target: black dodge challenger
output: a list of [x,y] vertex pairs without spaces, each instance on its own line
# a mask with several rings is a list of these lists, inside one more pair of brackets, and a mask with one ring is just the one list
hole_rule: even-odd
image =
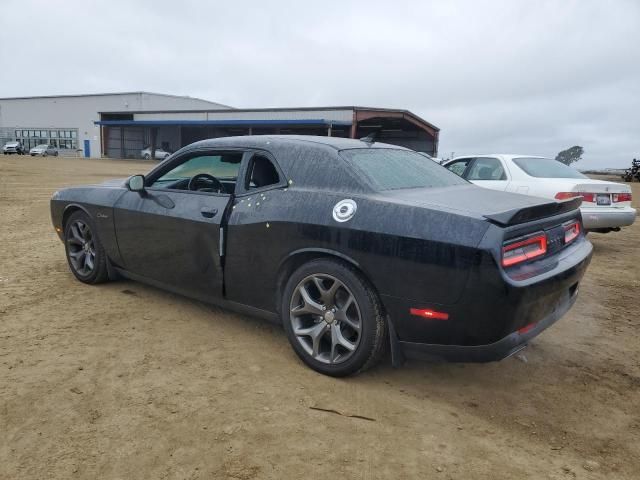
[[52,223],[63,241],[70,269],[80,282],[95,284],[122,276],[239,311],[261,316],[282,324],[297,355],[312,368],[324,374],[342,376],[361,371],[374,364],[390,345],[392,362],[399,365],[407,355],[461,361],[493,361],[511,355],[568,311],[576,299],[579,283],[591,258],[592,246],[583,234],[578,200],[554,201],[479,188],[413,151],[391,145],[339,138],[294,136],[242,136],[201,141],[176,152],[146,175],[98,185],[69,188],[56,192],[51,201]]

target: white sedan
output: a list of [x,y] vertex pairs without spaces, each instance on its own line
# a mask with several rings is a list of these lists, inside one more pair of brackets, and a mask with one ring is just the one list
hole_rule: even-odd
[[520,155],[491,154],[459,157],[444,163],[443,166],[471,182],[482,187],[547,198],[564,199],[580,196],[584,199],[581,207],[584,229],[604,233],[612,231],[618,231],[621,227],[630,225],[635,221],[636,211],[631,205],[632,196],[630,187],[624,184],[599,180],[591,179],[572,168],[558,161],[549,158]]
[[[155,149],[155,154],[154,156],[156,160],[163,160],[167,158],[171,153],[159,147]],[[140,154],[142,158],[147,160],[151,159],[151,149],[152,148],[148,147],[144,149],[143,149]]]

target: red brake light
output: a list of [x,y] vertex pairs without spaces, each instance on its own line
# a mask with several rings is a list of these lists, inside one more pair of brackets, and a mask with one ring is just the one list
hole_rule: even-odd
[[449,313],[441,312],[429,309],[423,309],[411,308],[409,314],[419,316],[425,318],[439,320],[449,320]]
[[594,203],[595,201],[595,193],[579,192],[559,192],[555,195],[555,199],[562,200],[570,199],[571,198],[582,197],[584,201]]
[[578,192],[559,192],[555,195],[555,199],[562,200],[564,200],[581,196],[582,195]]
[[575,198],[580,196],[580,192],[560,192],[556,193],[556,200],[565,200],[568,198]]
[[502,254],[503,252],[502,264],[505,268],[546,254],[547,250],[547,239],[546,234],[540,234],[535,236],[503,246]]
[[574,222],[564,227],[565,228],[564,243],[567,244],[574,240],[578,237],[580,233],[581,227],[579,222]]
[[612,194],[612,199],[614,203],[621,202],[631,202],[632,200],[632,193],[616,193]]

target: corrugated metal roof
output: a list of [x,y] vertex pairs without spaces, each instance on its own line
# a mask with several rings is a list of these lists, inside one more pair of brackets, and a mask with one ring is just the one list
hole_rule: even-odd
[[203,99],[197,97],[193,97],[185,95],[177,95],[143,91],[135,91],[131,92],[112,92],[81,94],[68,94],[54,95],[32,96],[6,97],[0,98],[0,101],[15,100],[43,99],[60,98],[80,98],[85,97],[108,96],[139,95],[148,95],[168,97],[174,98],[195,100],[208,103],[222,107],[232,109],[233,107]]

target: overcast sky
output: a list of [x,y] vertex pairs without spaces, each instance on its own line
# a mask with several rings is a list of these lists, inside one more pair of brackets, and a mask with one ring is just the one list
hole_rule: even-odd
[[177,0],[131,1],[64,1],[2,0],[0,38],[0,97],[141,90],[189,95],[242,108],[353,105],[408,109],[441,128],[440,156],[488,152],[511,152],[554,156],[560,150],[578,144],[586,149],[578,168],[627,166],[633,156],[640,157],[640,0],[588,1],[446,1],[286,2],[248,1],[224,2]]

